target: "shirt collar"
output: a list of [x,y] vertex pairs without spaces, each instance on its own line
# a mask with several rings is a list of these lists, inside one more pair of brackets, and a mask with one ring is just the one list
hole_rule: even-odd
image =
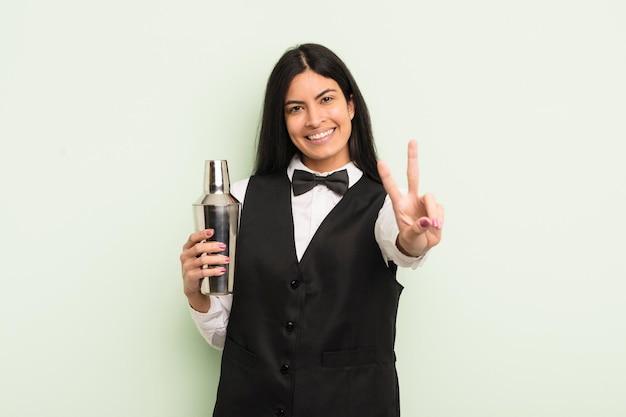
[[335,170],[327,172],[320,172],[314,171],[304,165],[301,160],[299,154],[295,154],[291,160],[287,169],[287,174],[290,181],[292,181],[294,170],[298,169],[302,170],[319,175],[325,176],[341,170],[346,169],[348,174],[349,184],[348,186],[351,187],[362,177],[363,173],[352,161],[345,165]]

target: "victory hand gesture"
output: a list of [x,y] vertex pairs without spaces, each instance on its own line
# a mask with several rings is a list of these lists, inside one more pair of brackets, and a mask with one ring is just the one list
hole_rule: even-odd
[[378,160],[378,171],[385,189],[391,200],[399,231],[396,243],[398,249],[406,255],[417,257],[422,255],[440,242],[444,215],[443,207],[436,202],[434,195],[428,194],[421,196],[418,193],[419,172],[417,143],[413,139],[408,146],[408,162],[407,167],[408,193],[404,196],[398,188],[386,163]]

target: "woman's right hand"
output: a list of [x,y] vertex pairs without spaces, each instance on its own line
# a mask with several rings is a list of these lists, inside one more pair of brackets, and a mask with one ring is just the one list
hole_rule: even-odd
[[184,292],[187,297],[192,308],[203,313],[208,312],[211,304],[209,296],[202,294],[200,289],[203,278],[211,276],[218,276],[225,273],[225,269],[221,265],[229,264],[230,260],[227,256],[216,254],[224,251],[227,247],[224,243],[205,240],[213,236],[214,231],[211,229],[206,229],[194,233],[190,235],[188,240],[183,246],[183,250],[180,256],[184,289]]

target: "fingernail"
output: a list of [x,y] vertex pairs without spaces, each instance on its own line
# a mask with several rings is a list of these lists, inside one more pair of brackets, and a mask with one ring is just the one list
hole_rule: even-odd
[[214,231],[211,229],[207,229],[206,228],[205,233],[207,237],[211,237],[213,235]]
[[219,272],[222,274],[224,274],[226,271],[226,269],[222,267],[223,268],[219,268]]
[[433,221],[433,226],[438,229],[440,228],[440,223],[438,218],[434,218]]
[[222,243],[221,242],[218,246],[219,248],[223,250],[226,249],[226,244]]
[[426,228],[430,226],[431,225],[429,220],[427,219],[421,219],[419,222],[419,223],[422,228]]
[[229,257],[225,257],[224,261],[225,263],[229,263],[230,262],[230,258]]

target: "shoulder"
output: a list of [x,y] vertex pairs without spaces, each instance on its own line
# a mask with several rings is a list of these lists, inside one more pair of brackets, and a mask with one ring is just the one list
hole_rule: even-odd
[[241,202],[243,202],[249,188],[257,188],[266,184],[275,184],[280,180],[290,183],[285,171],[280,173],[270,174],[256,174],[248,178],[240,180],[232,184],[231,185],[231,194]]
[[248,181],[248,186],[257,186],[257,184],[269,184],[284,181],[290,182],[289,178],[286,171],[282,171],[277,173],[263,174],[256,174],[250,177]]
[[245,178],[247,179],[240,180],[232,184],[230,188],[231,190],[231,194],[237,199],[241,202],[243,202],[250,179],[251,178]]
[[373,179],[366,175],[363,175],[361,179],[358,182],[361,188],[366,191],[373,194],[385,196],[386,192],[383,185],[379,182]]

